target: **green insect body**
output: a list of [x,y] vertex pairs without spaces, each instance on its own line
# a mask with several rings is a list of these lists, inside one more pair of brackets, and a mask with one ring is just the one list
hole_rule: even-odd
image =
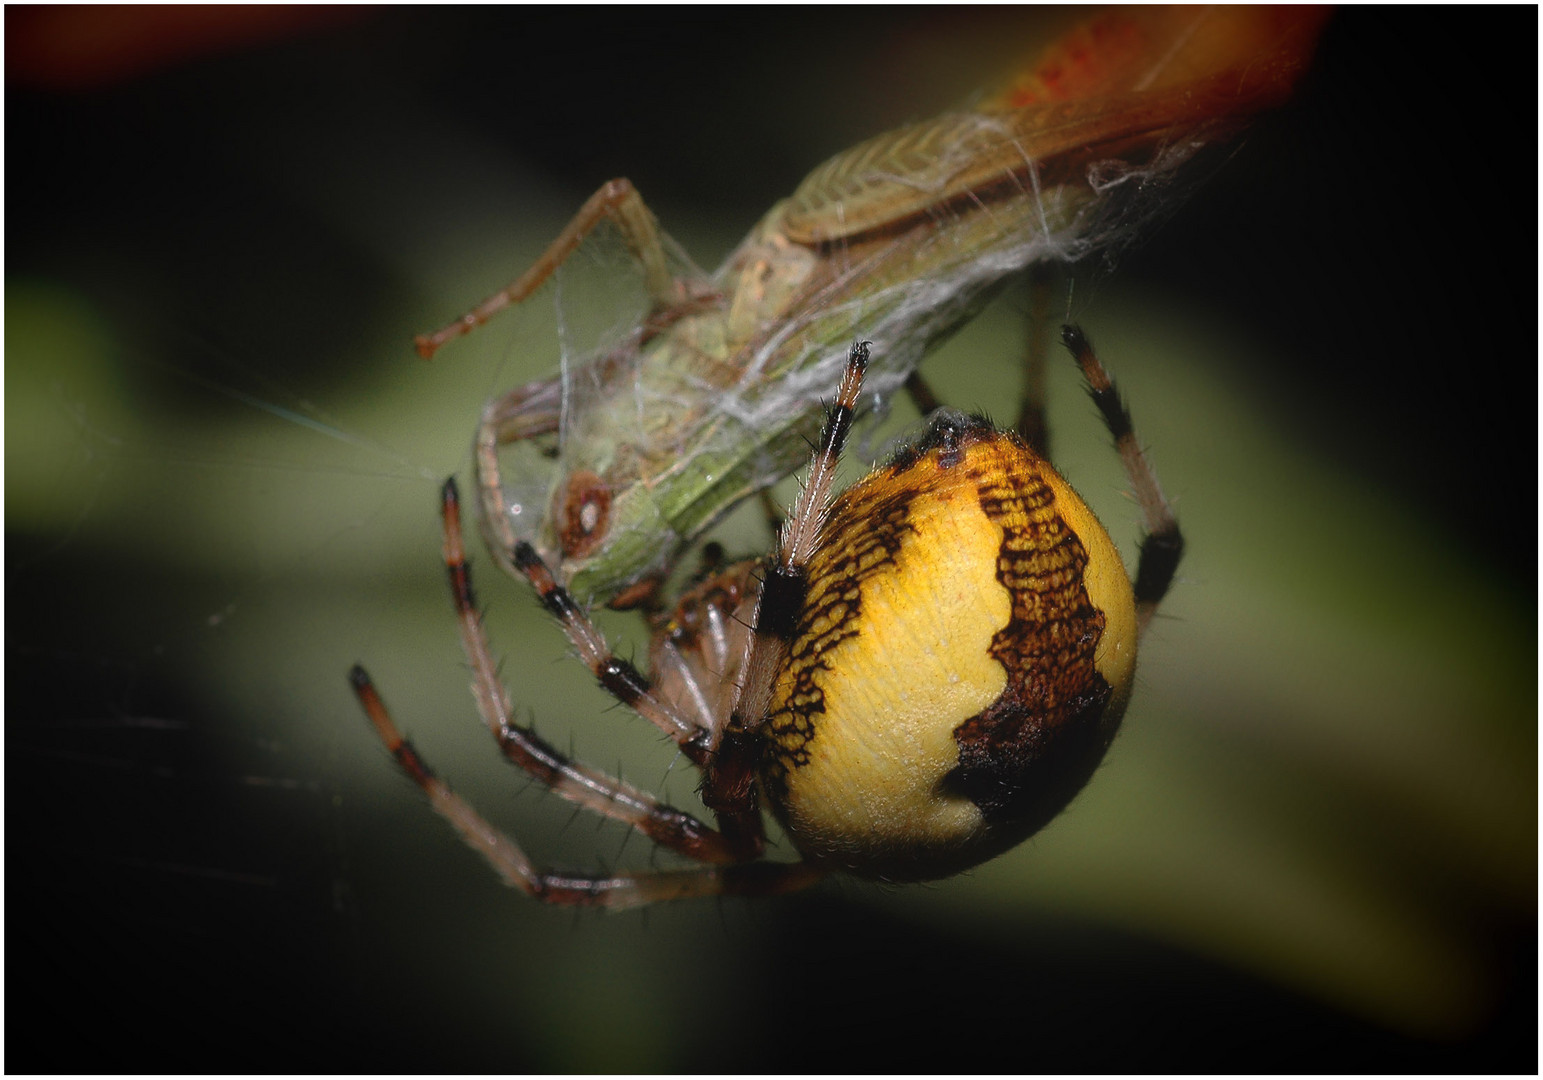
[[[505,565],[516,541],[528,539],[582,599],[624,606],[672,566],[679,553],[734,505],[799,468],[819,427],[823,396],[838,378],[847,342],[859,337],[874,343],[868,387],[879,401],[895,392],[932,346],[967,320],[1005,279],[1035,262],[1072,262],[1132,235],[1142,216],[1165,205],[1164,191],[1199,148],[1234,133],[1253,113],[1284,98],[1307,56],[1299,40],[1267,55],[1237,58],[1206,75],[1093,96],[1013,108],[994,98],[975,111],[951,113],[862,142],[815,169],[791,197],[775,205],[711,278],[696,271],[663,234],[631,184],[617,180],[600,190],[528,277],[436,337],[424,352],[528,293],[525,283],[549,274],[602,219],[615,224],[640,266],[653,307],[622,341],[490,403],[476,439],[482,525],[490,547]],[[1177,9],[1143,48],[1169,62],[1161,44],[1205,16]],[[556,467],[513,456],[527,438],[557,435]]]

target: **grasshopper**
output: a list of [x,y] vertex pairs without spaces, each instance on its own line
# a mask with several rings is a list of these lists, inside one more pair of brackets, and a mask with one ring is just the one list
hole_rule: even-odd
[[[850,340],[873,342],[868,385],[881,398],[907,382],[928,349],[972,315],[1004,279],[1034,264],[1074,262],[1130,234],[1133,220],[1162,203],[1157,194],[1202,147],[1231,138],[1258,112],[1283,102],[1306,66],[1324,14],[1303,8],[1146,8],[1102,13],[1053,43],[1005,87],[970,107],[879,135],[827,160],[761,219],[715,273],[705,276],[680,255],[630,182],[617,178],[601,187],[529,270],[460,319],[416,341],[422,357],[533,294],[602,222],[614,226],[638,265],[651,308],[618,342],[552,376],[514,389],[486,404],[474,440],[477,498],[487,547],[509,572],[517,542],[529,541],[577,596],[623,608],[646,601],[683,551],[730,508],[797,469],[821,424],[821,394],[837,382]],[[510,448],[557,437],[557,462],[541,496],[527,499],[529,463],[509,464]]]

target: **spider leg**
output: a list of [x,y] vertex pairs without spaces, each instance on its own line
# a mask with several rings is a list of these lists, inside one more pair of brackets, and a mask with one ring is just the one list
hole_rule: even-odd
[[1183,553],[1183,538],[1171,507],[1136,438],[1130,415],[1120,398],[1109,375],[1097,358],[1088,339],[1078,326],[1063,326],[1062,341],[1082,368],[1090,393],[1114,439],[1145,521],[1147,532],[1141,543],[1137,573],[1133,588],[1136,606],[1138,634],[1144,633],[1158,605],[1168,591]]
[[[1047,332],[1054,270],[1043,264],[1035,264],[1028,272],[1026,284],[1028,295],[1027,337],[1023,360],[1023,381],[1015,432],[1041,457],[1049,459],[1049,438],[1046,417],[1046,360],[1048,352]],[[922,417],[927,417],[943,404],[918,368],[907,374],[903,387]]]
[[705,558],[696,584],[681,594],[674,608],[653,618],[648,670],[657,691],[717,737],[732,710],[739,683],[740,665],[745,658],[759,585],[758,562],[749,560],[728,564],[719,545],[709,544],[711,559]]
[[1049,433],[1045,415],[1047,395],[1046,378],[1047,358],[1049,350],[1047,331],[1051,324],[1050,311],[1055,270],[1045,264],[1037,264],[1028,271],[1028,334],[1024,356],[1022,389],[1016,431],[1032,449],[1042,457],[1049,460]]
[[925,418],[941,406],[941,401],[919,369],[913,369],[906,377],[903,387],[920,415]]
[[[648,679],[630,663],[614,655],[600,630],[591,621],[527,541],[513,543],[511,568],[528,579],[545,608],[559,620],[567,637],[604,689],[655,725],[679,745],[688,758],[699,765],[705,761],[711,734],[655,691]],[[477,676],[475,688],[480,704],[504,697],[472,596],[462,534],[458,486],[451,477],[442,488],[442,512],[445,539],[444,557],[461,625],[463,644]],[[495,704],[484,707],[484,716],[498,714]]]
[[788,650],[807,588],[806,565],[815,547],[831,500],[831,490],[842,450],[851,429],[869,355],[869,342],[856,342],[851,346],[847,366],[836,400],[829,408],[808,474],[793,509],[782,530],[777,551],[767,571],[755,612],[754,629],[744,665],[740,690],[715,756],[710,761],[702,789],[703,802],[714,811],[724,832],[738,836],[741,828],[760,834],[762,825],[754,783],[763,743],[757,730],[768,710],[777,674]]
[[[444,557],[465,651],[473,674],[472,687],[479,711],[506,758],[560,796],[593,811],[631,825],[657,843],[700,861],[719,863],[740,862],[759,853],[759,846],[749,849],[685,813],[659,802],[646,792],[609,775],[567,759],[514,719],[510,697],[498,672],[475,602],[463,546],[457,490],[452,478],[442,489],[442,509],[445,534]],[[636,711],[672,717],[671,733],[680,729],[693,736],[702,731],[656,694],[648,681],[630,664],[613,656],[598,632],[537,559],[530,573],[549,610],[558,615],[603,687]],[[699,744],[681,740],[689,757]]]
[[763,896],[784,893],[807,887],[825,875],[807,863],[758,863],[645,873],[609,875],[582,875],[539,870],[515,841],[483,817],[436,776],[395,725],[365,670],[357,665],[350,671],[350,682],[383,742],[407,775],[427,794],[434,809],[450,823],[468,845],[481,854],[506,883],[541,901],[555,904],[602,907],[617,910],[659,901],[709,895]]

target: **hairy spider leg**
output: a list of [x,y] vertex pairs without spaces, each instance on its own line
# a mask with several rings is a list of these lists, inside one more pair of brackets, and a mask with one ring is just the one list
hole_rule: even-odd
[[831,501],[831,492],[840,456],[852,426],[872,343],[864,341],[853,343],[836,399],[827,410],[820,440],[796,502],[781,532],[778,547],[762,585],[740,689],[717,752],[709,764],[702,791],[703,802],[716,813],[721,827],[728,832],[731,820],[760,832],[763,828],[755,783],[763,742],[758,730],[767,715],[778,672],[786,656],[807,591],[807,563],[818,541]]
[[[723,836],[687,813],[663,804],[648,793],[603,772],[572,762],[514,718],[510,696],[498,673],[473,595],[463,547],[457,491],[452,479],[442,489],[442,510],[445,535],[444,557],[464,647],[472,673],[472,688],[479,712],[505,757],[552,791],[582,807],[630,825],[659,844],[700,861],[722,863],[739,861],[746,856],[726,842]],[[609,656],[604,641],[586,620],[581,620],[588,631],[585,643],[604,654],[592,667],[606,688],[637,710],[650,706],[648,682],[628,664]],[[573,606],[564,593],[559,601],[545,598],[548,608]]]
[[349,682],[388,750],[438,811],[508,884],[550,903],[623,908],[663,900],[708,895],[767,895],[804,889],[827,872],[808,863],[751,862],[764,848],[764,828],[754,783],[761,742],[753,727],[761,720],[805,590],[804,568],[818,540],[844,442],[850,431],[869,355],[869,342],[854,343],[837,398],[831,406],[802,491],[782,532],[778,550],[763,587],[746,664],[746,677],[720,747],[710,748],[711,734],[654,693],[649,681],[628,662],[613,656],[600,633],[527,542],[515,543],[514,559],[605,690],[673,735],[691,760],[707,768],[702,799],[718,816],[720,832],[615,778],[567,760],[512,718],[509,696],[498,675],[472,591],[461,530],[458,491],[452,478],[443,487],[444,557],[480,712],[506,757],[556,793],[598,813],[626,822],[662,845],[698,860],[730,864],[686,870],[603,876],[539,871],[520,846],[441,782],[396,727],[364,668],[355,665]]
[[602,907],[617,910],[661,901],[711,895],[764,896],[795,891],[816,882],[824,873],[806,864],[761,862],[680,870],[608,875],[572,874],[538,870],[517,842],[484,818],[434,774],[397,728],[364,668],[356,665],[349,674],[351,685],[384,744],[406,774],[426,793],[434,809],[454,827],[466,844],[481,854],[506,883],[541,901],[561,905]]
[[[711,751],[713,733],[657,692],[647,678],[633,664],[614,655],[603,635],[527,541],[514,541],[510,566],[529,581],[543,605],[559,622],[573,647],[604,689],[670,737],[694,764],[703,765]],[[507,695],[500,681],[471,591],[460,518],[458,487],[452,477],[445,484],[441,496],[445,538],[444,556],[460,621],[463,644],[476,677],[473,683],[480,709],[496,735],[508,721]]]
[[[442,488],[444,557],[463,644],[473,675],[472,687],[481,715],[507,758],[561,796],[587,808],[629,824],[660,844],[698,860],[719,863],[744,861],[760,853],[761,841],[726,837],[683,812],[664,805],[645,792],[604,773],[568,761],[513,719],[509,695],[498,673],[474,597],[465,556],[457,487],[452,477]],[[528,578],[546,609],[559,619],[565,633],[603,689],[674,738],[688,758],[700,766],[708,757],[710,733],[661,696],[632,664],[615,656],[599,631],[527,543],[516,546],[515,564]]]
[[1147,533],[1142,540],[1137,572],[1133,586],[1136,609],[1138,638],[1143,635],[1156,609],[1169,590],[1185,546],[1176,518],[1155,474],[1137,440],[1129,412],[1080,326],[1068,325],[1061,330],[1063,343],[1080,365],[1092,397],[1112,435],[1145,520]]

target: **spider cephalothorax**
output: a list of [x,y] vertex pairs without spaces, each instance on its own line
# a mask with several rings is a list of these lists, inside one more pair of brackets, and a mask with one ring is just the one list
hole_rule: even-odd
[[[689,895],[781,892],[801,887],[834,870],[887,881],[922,880],[950,875],[1011,848],[1053,818],[1086,783],[1111,742],[1129,697],[1138,638],[1172,579],[1182,548],[1181,536],[1109,380],[1080,331],[1068,327],[1063,338],[1079,362],[1123,458],[1149,527],[1134,587],[1102,525],[1036,447],[980,418],[940,409],[922,437],[832,501],[831,483],[859,398],[869,348],[855,344],[804,485],[771,558],[724,568],[687,593],[670,613],[657,618],[648,677],[618,658],[530,545],[519,541],[502,558],[528,578],[604,688],[669,735],[703,774],[702,801],[716,818],[716,829],[624,782],[566,759],[514,720],[472,600],[453,480],[445,486],[446,559],[480,710],[506,756],[561,796],[637,828],[660,844],[708,865],[698,869],[603,876],[546,873],[432,775],[394,726],[361,667],[352,672],[354,685],[385,743],[438,809],[506,880],[547,901],[620,907]],[[764,861],[763,799],[803,859],[793,863]]]

